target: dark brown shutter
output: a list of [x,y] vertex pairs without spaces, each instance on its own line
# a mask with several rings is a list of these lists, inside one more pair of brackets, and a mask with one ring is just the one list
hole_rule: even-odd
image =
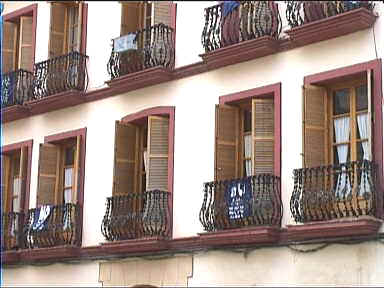
[[48,144],[40,144],[39,165],[38,187],[37,196],[37,207],[48,204],[59,204],[63,201],[56,196],[59,194],[59,182],[60,148],[54,145]]
[[10,172],[10,157],[6,155],[2,154],[1,157],[1,162],[2,160],[1,167],[1,181],[2,201],[2,209],[3,213],[9,211],[9,198],[10,194],[9,190]]
[[164,117],[153,116],[149,116],[148,119],[148,159],[147,186],[147,191],[157,189],[165,191],[168,191],[168,159],[169,137],[169,119]]
[[12,71],[14,71],[16,67],[16,55],[17,33],[17,25],[13,23],[6,21],[4,23],[3,21],[3,26],[2,59],[2,73],[6,73]]
[[51,3],[51,8],[50,31],[49,54],[50,59],[64,54],[65,54],[66,38],[66,32],[65,25],[67,18],[67,9],[66,5],[59,3]]
[[31,71],[33,70],[32,63],[33,52],[32,41],[32,30],[33,22],[32,17],[28,16],[24,16],[20,17],[20,24],[19,57],[19,68]]
[[120,36],[125,35],[129,33],[131,33],[143,28],[143,20],[144,22],[143,15],[143,4],[137,1],[133,1],[131,2],[126,2],[122,4],[121,23],[121,29]]
[[157,24],[162,23],[170,27],[171,27],[171,21],[170,8],[171,2],[169,1],[153,1],[154,9],[154,22],[155,26]]
[[326,123],[327,117],[326,113],[327,101],[326,92],[325,88],[310,85],[303,88],[303,141],[304,167],[315,167],[328,164],[328,146],[327,135],[328,131]]
[[267,173],[274,174],[274,104],[273,99],[252,99],[252,137],[253,141],[252,146],[252,167],[254,175]]
[[237,178],[239,174],[238,162],[239,126],[239,108],[223,105],[216,105],[215,117],[216,121],[215,154],[215,180],[227,180]]
[[115,145],[114,168],[113,196],[120,195],[124,195],[136,192],[137,181],[136,173],[137,175],[136,169],[137,165],[136,164],[137,142],[139,132],[137,127],[131,124],[127,124],[116,121],[115,132]]

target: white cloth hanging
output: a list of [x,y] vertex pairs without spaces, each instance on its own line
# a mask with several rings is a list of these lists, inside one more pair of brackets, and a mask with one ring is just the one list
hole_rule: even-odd
[[[250,158],[252,153],[252,135],[245,135],[244,138],[244,157],[246,158]],[[245,162],[246,168],[246,177],[251,176],[252,172],[252,161],[250,160],[246,160]]]
[[[361,114],[357,115],[358,128],[360,133],[360,137],[363,139],[369,137],[368,132],[370,128],[369,125],[368,117],[368,113],[363,113],[365,114]],[[371,192],[368,177],[369,176],[366,170],[363,170],[362,170],[361,175],[359,188],[358,192],[358,196],[363,196],[364,192],[369,193]],[[363,153],[363,159],[366,160],[370,160],[370,152],[369,141],[364,141],[360,143],[362,143]],[[363,169],[367,168],[366,167],[362,167],[362,169]]]
[[[334,127],[335,131],[336,143],[341,143],[349,141],[350,129],[350,116],[334,119]],[[335,194],[336,192],[336,197],[342,197],[347,196],[351,193],[350,181],[345,167],[343,166],[341,170],[341,174],[338,175],[337,184]],[[342,144],[337,146],[337,151],[339,160],[339,164],[346,163],[348,156],[348,144]]]

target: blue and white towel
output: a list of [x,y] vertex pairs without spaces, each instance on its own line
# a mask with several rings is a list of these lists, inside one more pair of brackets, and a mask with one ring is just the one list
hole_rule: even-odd
[[246,218],[250,216],[252,211],[251,207],[252,191],[251,178],[249,177],[244,179],[230,182],[228,186],[227,185],[227,190],[225,196],[228,209],[228,216],[230,220]]
[[223,4],[222,16],[225,17],[238,7],[241,4],[237,1],[224,1]]
[[33,219],[31,229],[35,231],[40,231],[46,228],[47,221],[50,215],[51,211],[52,210],[50,205],[44,205],[39,208],[36,208]]

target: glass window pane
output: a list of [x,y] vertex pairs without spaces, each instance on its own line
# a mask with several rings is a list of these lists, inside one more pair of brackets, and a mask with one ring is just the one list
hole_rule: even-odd
[[70,188],[66,189],[64,191],[64,203],[71,203],[72,201],[72,189]]
[[72,180],[73,168],[67,168],[65,169],[65,173],[64,186],[67,187],[72,186]]
[[75,149],[74,147],[70,147],[65,150],[65,165],[73,165],[74,163],[74,155]]
[[363,145],[362,147],[362,142],[357,142],[357,161],[359,161],[363,160],[364,154]]
[[334,93],[333,102],[333,109],[334,115],[349,113],[350,110],[349,89],[341,89],[343,90],[339,90]]
[[[337,148],[338,146],[334,146],[333,151],[334,159],[333,164],[336,165],[340,164],[339,156],[338,156],[339,154]],[[348,145],[348,148],[347,161],[345,162],[349,162],[350,160],[350,145]],[[338,145],[340,146],[342,145]]]
[[364,85],[357,88],[356,89],[356,110],[359,111],[368,109],[368,100],[367,89],[367,85]]
[[251,132],[252,116],[252,112],[247,110],[245,110],[244,113],[244,132]]

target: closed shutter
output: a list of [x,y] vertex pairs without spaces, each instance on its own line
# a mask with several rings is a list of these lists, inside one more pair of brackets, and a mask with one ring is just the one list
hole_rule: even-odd
[[15,70],[16,64],[16,56],[17,34],[17,25],[13,23],[6,21],[4,22],[3,23],[3,31],[2,54],[2,73],[7,73],[11,71]]
[[59,176],[60,154],[60,147],[50,144],[40,144],[39,163],[38,189],[37,194],[37,206],[49,204],[61,204],[61,199],[57,196],[59,193]]
[[150,116],[148,118],[148,159],[147,186],[147,191],[158,189],[164,191],[168,191],[168,160],[169,138],[169,119],[164,117]]
[[252,168],[254,175],[267,173],[272,174],[274,173],[274,104],[273,99],[252,99],[252,137],[253,141],[252,146]]
[[2,200],[2,209],[3,213],[9,211],[9,191],[10,171],[10,157],[6,155],[2,154],[1,157],[2,162],[1,165],[1,185],[2,197],[1,202]]
[[170,27],[171,27],[171,23],[170,6],[171,5],[170,1],[155,1],[153,2],[154,8],[154,25],[161,23],[162,23]]
[[303,96],[303,141],[304,167],[315,167],[328,164],[328,146],[327,135],[328,131],[326,123],[327,116],[326,114],[327,100],[325,88],[310,85],[304,87]]
[[24,16],[20,17],[20,29],[19,62],[19,68],[31,71],[33,70],[32,64],[33,58],[32,60],[33,55],[32,38],[32,26],[33,22],[32,17],[28,16]]
[[215,117],[216,121],[215,154],[215,180],[229,180],[238,177],[239,173],[238,162],[238,153],[239,147],[238,143],[239,139],[239,108],[223,105],[216,105]]
[[64,4],[58,3],[51,3],[50,37],[49,48],[49,57],[52,58],[65,54],[66,38],[66,32],[67,12],[67,8]]
[[121,36],[126,35],[126,34],[135,32],[138,30],[143,28],[144,15],[143,14],[143,5],[141,4],[137,1],[133,2],[129,2],[122,4],[121,23],[121,30],[120,34]]
[[80,176],[80,169],[81,149],[81,142],[82,140],[80,135],[79,134],[76,138],[76,145],[74,161],[74,169],[73,173],[74,177],[74,182],[72,191],[72,195],[71,197],[72,203],[76,203],[77,201],[77,197],[79,189],[80,181],[79,182]]
[[136,158],[137,150],[138,138],[139,132],[137,127],[131,124],[127,124],[116,121],[115,132],[115,145],[114,168],[113,196],[120,195],[125,195],[136,192],[137,182],[136,176],[137,172]]
[[21,193],[20,206],[21,210],[24,210],[25,205],[24,204],[26,200],[25,198],[26,196],[26,185],[28,157],[28,147],[24,146],[21,148],[20,163],[20,172],[19,172],[21,183]]

